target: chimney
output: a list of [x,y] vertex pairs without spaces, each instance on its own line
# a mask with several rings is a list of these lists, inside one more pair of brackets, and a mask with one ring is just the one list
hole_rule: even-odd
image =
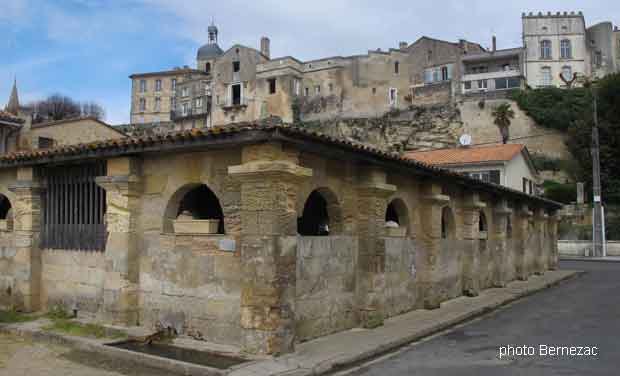
[[407,48],[408,44],[406,41],[402,41],[400,42],[399,43],[399,49],[403,50]]
[[497,39],[495,35],[492,38],[492,52],[495,52],[497,49]]
[[267,57],[268,58],[270,58],[270,39],[267,37],[263,37],[261,38],[260,49],[261,53]]

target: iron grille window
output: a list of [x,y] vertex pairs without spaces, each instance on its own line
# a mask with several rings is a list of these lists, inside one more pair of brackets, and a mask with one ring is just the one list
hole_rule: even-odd
[[106,200],[105,191],[95,183],[96,176],[106,176],[106,162],[97,162],[84,164],[53,167],[44,169],[41,173],[47,184],[47,188],[43,197],[42,206],[43,218],[41,240],[41,248],[53,249],[104,251],[107,233],[104,217],[106,210]]

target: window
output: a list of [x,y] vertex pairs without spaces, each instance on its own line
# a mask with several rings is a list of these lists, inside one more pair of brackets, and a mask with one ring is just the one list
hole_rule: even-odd
[[441,80],[443,81],[447,81],[449,79],[448,68],[449,67],[442,67],[441,70]]
[[294,87],[293,92],[294,90],[294,95],[296,95],[296,96],[300,95],[300,81],[299,79],[295,79],[294,82]]
[[155,82],[155,90],[156,92],[160,92],[162,87],[162,83],[160,79],[157,79]]
[[565,39],[560,42],[561,56],[562,59],[569,59],[572,57],[571,44],[570,40]]
[[428,50],[427,53],[427,62],[431,62],[431,61],[433,57],[433,52],[432,50]]
[[399,73],[399,63],[397,60],[394,64],[394,74],[398,75]]
[[562,69],[562,77],[565,79],[563,80],[570,81],[572,78],[572,68],[569,66],[564,66]]
[[38,148],[41,149],[48,149],[53,147],[54,145],[54,140],[51,138],[43,137],[39,137],[38,140]]
[[478,80],[477,85],[479,90],[486,90],[488,86],[488,82],[485,78],[484,80]]
[[594,64],[597,68],[598,67],[602,66],[602,55],[601,51],[596,51],[594,57]]
[[183,103],[182,106],[182,116],[187,116],[189,113],[189,103]]
[[176,99],[175,97],[171,97],[170,100],[170,107],[172,111],[175,111],[176,105]]
[[330,93],[333,92],[333,84],[331,83],[328,84],[329,91]]
[[182,97],[186,97],[190,94],[189,93],[188,87],[183,87],[181,90],[181,95]]
[[321,91],[321,89],[320,85],[316,85],[315,88],[315,95],[319,95]]
[[232,100],[231,104],[234,105],[241,105],[241,84],[235,84],[231,86],[232,96]]
[[202,97],[199,97],[195,99],[195,107],[197,108],[201,108],[203,105],[203,101]]
[[160,117],[158,116],[154,116],[152,122],[156,124],[160,123]]
[[464,83],[463,81],[464,89],[467,90],[471,90],[471,81],[465,81]]
[[171,90],[174,92],[176,89],[177,80],[174,78],[172,79],[171,80]]
[[309,89],[307,86],[304,90],[304,94],[305,96],[309,96]]
[[268,79],[269,94],[275,94],[276,92],[276,79],[274,78],[270,78],[272,79]]
[[146,109],[146,99],[144,98],[140,98],[139,103],[139,111],[144,112]]
[[551,86],[552,82],[552,78],[551,69],[550,67],[545,67],[541,68],[541,86]]
[[205,71],[206,73],[210,73],[211,69],[211,65],[210,63],[206,63],[205,67]]
[[393,106],[397,105],[397,89],[395,88],[390,88],[389,91],[389,104]]
[[239,61],[235,61],[231,64],[233,64],[233,72],[239,72],[240,70],[240,63]]
[[547,40],[544,40],[540,42],[540,58],[543,59],[551,59],[551,41]]
[[497,78],[499,79],[495,79],[495,89],[497,90],[506,89],[507,87],[507,82],[506,78]]
[[374,86],[372,89],[372,94],[375,95],[376,95],[377,90],[376,89]]
[[434,82],[438,82],[439,80],[439,70],[437,69],[433,69],[432,72],[432,81]]
[[160,97],[156,97],[155,100],[155,105],[154,110],[158,112],[159,111],[161,110],[161,99]]
[[107,235],[107,231],[104,218],[106,211],[106,192],[94,182],[96,177],[106,175],[106,161],[46,168],[43,172],[47,190],[43,192],[42,202],[41,249],[89,250],[94,251],[104,251]]
[[498,170],[490,170],[486,171],[481,171],[471,172],[466,175],[470,176],[472,178],[480,180],[484,182],[498,184],[500,184],[500,171]]
[[139,89],[140,92],[142,93],[146,92],[146,80],[140,80]]
[[528,193],[528,189],[531,187],[531,183],[528,178],[523,178],[522,181],[522,188],[524,193]]

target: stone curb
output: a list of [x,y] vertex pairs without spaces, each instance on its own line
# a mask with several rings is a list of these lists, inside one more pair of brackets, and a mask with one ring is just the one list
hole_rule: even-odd
[[[218,369],[151,355],[131,351],[109,346],[99,341],[81,337],[67,336],[35,329],[26,329],[11,324],[7,325],[0,325],[0,333],[4,333],[48,343],[61,345],[80,350],[100,355],[116,361],[120,361],[147,367],[168,371],[178,375],[207,376],[221,376],[225,375],[237,366],[227,370],[222,370]],[[109,341],[108,344],[118,343],[120,341]]]
[[620,257],[615,256],[613,256],[617,258],[609,259],[611,258],[605,258],[595,257],[597,258],[590,257],[568,256],[562,256],[558,259],[561,261],[576,261],[597,262],[616,263],[620,262]]

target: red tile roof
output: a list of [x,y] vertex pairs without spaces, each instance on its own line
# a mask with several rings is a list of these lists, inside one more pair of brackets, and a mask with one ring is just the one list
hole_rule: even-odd
[[327,155],[332,155],[343,160],[355,160],[367,163],[373,163],[403,171],[412,175],[441,179],[449,179],[455,184],[492,193],[504,193],[516,200],[526,199],[554,210],[561,208],[561,204],[539,197],[531,196],[519,191],[491,183],[487,183],[444,169],[361,144],[315,132],[301,127],[272,123],[267,120],[260,124],[254,123],[240,123],[223,127],[187,130],[158,135],[149,135],[100,141],[84,144],[66,145],[48,149],[17,152],[0,155],[0,168],[28,165],[41,165],[71,161],[105,158],[118,156],[181,151],[210,150],[270,141],[294,143],[302,149]]
[[17,123],[21,123],[25,122],[23,120],[8,112],[0,110],[0,120],[8,121],[10,122]]
[[429,164],[442,166],[468,164],[495,162],[503,162],[512,160],[515,156],[522,152],[525,147],[523,144],[501,144],[495,145],[472,147],[465,147],[427,151],[413,152],[408,152],[403,156],[406,158]]

